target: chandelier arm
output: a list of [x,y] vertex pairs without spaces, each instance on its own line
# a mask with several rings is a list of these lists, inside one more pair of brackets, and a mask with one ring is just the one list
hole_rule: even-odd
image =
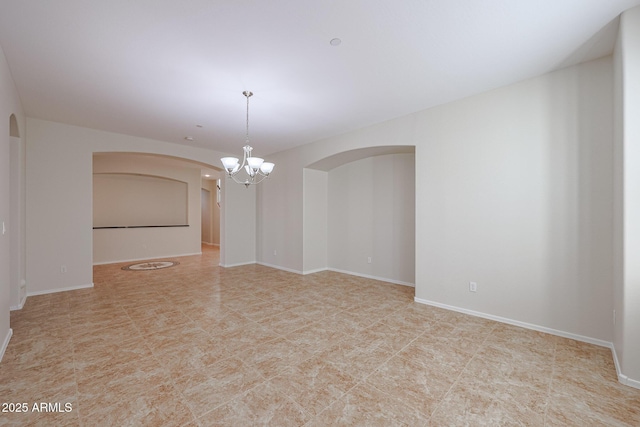
[[228,177],[232,179],[235,182],[239,184],[247,185],[251,185],[258,184],[270,176],[260,173],[253,176],[254,177],[248,176],[246,180],[241,180],[236,177],[236,174],[232,175],[228,175]]
[[267,178],[268,178],[268,175],[263,175],[265,174],[260,173],[260,176],[258,180],[254,180],[253,184],[258,184],[263,181]]
[[229,179],[230,178],[235,182],[239,184],[245,184],[243,185],[252,184],[254,183],[249,180],[250,179],[245,180],[241,180],[237,178],[235,174],[233,175],[229,175]]

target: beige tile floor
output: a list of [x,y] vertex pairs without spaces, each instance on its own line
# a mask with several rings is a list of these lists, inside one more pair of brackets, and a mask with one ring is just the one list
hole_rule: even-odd
[[[95,288],[30,297],[23,309],[10,314],[14,333],[0,366],[0,401],[29,404],[29,413],[0,413],[0,425],[87,426],[251,426],[255,425],[296,426],[364,425],[369,426],[485,426],[510,425],[543,426],[640,426],[640,391],[617,384],[611,350],[415,303],[411,288],[330,272],[302,276],[256,265],[224,269],[217,267],[219,252],[206,247],[203,256],[177,258],[181,265],[157,271],[122,271],[119,264],[94,267]],[[33,403],[70,403],[71,412],[31,413]]]

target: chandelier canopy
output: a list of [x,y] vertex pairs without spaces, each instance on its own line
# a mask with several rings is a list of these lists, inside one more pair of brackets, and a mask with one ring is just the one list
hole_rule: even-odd
[[264,162],[264,159],[252,156],[252,152],[253,148],[249,145],[249,98],[254,94],[249,91],[244,91],[243,94],[247,100],[246,117],[246,142],[243,148],[243,159],[241,164],[238,158],[232,157],[225,157],[220,159],[228,177],[233,179],[237,183],[244,184],[247,188],[251,185],[259,183],[269,176],[273,170],[275,165],[269,162]]

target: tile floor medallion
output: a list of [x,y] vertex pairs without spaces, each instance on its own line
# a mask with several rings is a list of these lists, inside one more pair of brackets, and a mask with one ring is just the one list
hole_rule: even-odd
[[132,264],[122,267],[122,270],[137,271],[155,270],[160,269],[167,268],[179,265],[179,262],[173,261],[151,261],[145,262]]
[[173,261],[155,260],[138,264],[150,266],[132,273],[119,264],[94,266],[94,288],[29,297],[23,310],[10,312],[13,335],[0,365],[0,396],[4,405],[0,425],[25,426],[505,426],[640,426],[640,390],[618,384],[610,349],[415,303],[413,288],[331,272],[322,272],[303,276],[257,265],[218,268],[218,250],[204,245],[202,256],[179,257],[180,268],[152,268]]

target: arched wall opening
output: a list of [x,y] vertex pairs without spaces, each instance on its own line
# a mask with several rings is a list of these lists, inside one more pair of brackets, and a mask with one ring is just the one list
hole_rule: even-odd
[[325,158],[308,165],[303,172],[303,273],[309,273],[325,269],[407,285],[415,287],[415,148],[411,146],[377,146],[346,151]]
[[[94,244],[93,215],[93,156],[102,153],[131,153],[150,156],[161,161],[166,159],[191,160],[203,167],[217,165],[224,153],[213,150],[113,133],[31,118],[27,118],[28,140],[27,148],[26,211],[27,279],[28,295],[34,295],[89,287],[93,286]],[[188,228],[197,232],[195,239],[197,248],[187,251],[181,249],[179,253],[201,252],[199,225]],[[223,241],[221,256],[233,249],[234,242]],[[222,222],[225,228],[234,227],[234,218],[227,216]],[[223,199],[223,206],[232,211],[236,210],[232,202]],[[200,200],[200,187],[198,183],[194,187],[194,199]],[[155,256],[147,242],[148,253],[143,253],[140,257]],[[223,193],[230,187],[223,184]],[[235,235],[235,228],[231,228],[230,235]],[[142,246],[138,240],[137,249],[141,250]],[[198,222],[199,213],[197,217],[193,222]]]
[[[94,211],[93,248],[93,264],[99,264],[200,254],[202,241],[202,218],[201,189],[210,187],[209,178],[216,178],[220,170],[212,165],[182,158],[148,153],[102,152],[93,154],[93,207]],[[104,198],[121,200],[121,207],[109,209],[118,201],[106,203]],[[114,224],[105,224],[111,219]]]

